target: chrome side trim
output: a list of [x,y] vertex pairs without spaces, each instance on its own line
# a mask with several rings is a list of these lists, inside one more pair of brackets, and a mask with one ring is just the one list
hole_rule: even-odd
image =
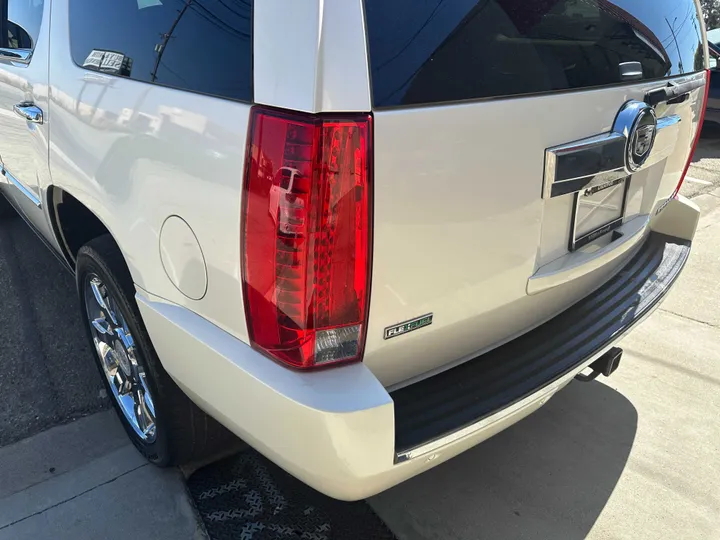
[[16,188],[36,206],[39,208],[41,207],[41,202],[39,198],[29,189],[24,185],[10,173],[7,169],[3,169],[2,173],[9,181],[12,185]]

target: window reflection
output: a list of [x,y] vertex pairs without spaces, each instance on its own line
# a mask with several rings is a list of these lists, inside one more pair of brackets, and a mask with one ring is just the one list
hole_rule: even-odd
[[98,2],[94,0],[70,0],[71,48],[75,62],[84,68],[192,91],[246,101],[251,101],[252,77],[251,0],[117,0],[113,2]]
[[640,63],[641,79],[649,80],[701,70],[703,61],[699,20],[694,0],[533,0],[366,0],[366,6],[374,101],[379,106],[418,104],[534,93],[623,83],[628,81],[621,66],[630,62]]
[[17,24],[11,21],[8,21],[7,26],[8,30],[7,43],[7,48],[16,49],[33,49],[33,41],[28,32],[23,28]]
[[100,71],[116,75],[129,77],[131,75],[133,60],[123,54],[110,51],[104,51],[93,49],[81,66],[93,70]]
[[33,49],[37,38],[39,34],[43,11],[43,0],[7,0],[7,8],[6,35],[0,37],[3,42],[0,46],[4,48],[19,49]]

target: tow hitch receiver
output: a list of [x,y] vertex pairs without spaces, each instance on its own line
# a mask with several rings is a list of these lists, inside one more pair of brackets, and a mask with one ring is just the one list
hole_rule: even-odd
[[601,374],[608,377],[618,368],[623,352],[622,348],[614,347],[609,351],[592,363],[589,367],[593,372],[587,375],[581,374],[576,375],[575,379],[582,382],[589,382],[594,380]]

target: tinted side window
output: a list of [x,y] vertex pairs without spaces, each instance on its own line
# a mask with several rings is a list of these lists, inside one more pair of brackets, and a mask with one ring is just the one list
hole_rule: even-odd
[[3,42],[1,46],[4,48],[17,49],[33,49],[35,45],[39,33],[42,20],[43,8],[43,0],[8,0],[7,7],[7,19],[4,34],[1,38]]
[[374,105],[381,107],[433,103],[564,90],[667,77],[701,70],[704,64],[699,16],[692,0],[365,0]]
[[192,91],[244,101],[252,101],[252,0],[70,0],[70,17],[71,51],[75,63],[87,69]]

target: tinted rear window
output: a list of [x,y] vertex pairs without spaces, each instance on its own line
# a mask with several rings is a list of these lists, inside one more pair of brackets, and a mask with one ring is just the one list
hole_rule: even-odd
[[70,0],[70,15],[71,51],[75,63],[87,69],[162,85],[244,101],[252,101],[252,0]]
[[425,104],[593,87],[668,77],[702,70],[704,65],[700,23],[694,0],[365,0],[374,104],[378,107]]

